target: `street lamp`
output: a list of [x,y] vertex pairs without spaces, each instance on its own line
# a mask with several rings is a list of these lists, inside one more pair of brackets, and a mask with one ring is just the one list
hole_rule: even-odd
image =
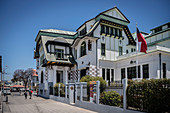
[[[1,82],[3,81],[3,95],[4,93],[4,75],[8,73],[5,73],[5,70],[8,68],[7,64],[4,69],[3,67],[3,71],[1,76],[3,76],[3,80]],[[2,92],[2,86],[1,88],[1,94]]]

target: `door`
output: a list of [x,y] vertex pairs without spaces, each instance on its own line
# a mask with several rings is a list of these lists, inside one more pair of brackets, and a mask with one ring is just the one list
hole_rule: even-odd
[[56,83],[63,83],[63,71],[57,71],[56,74]]
[[110,87],[110,69],[107,69],[107,76],[108,84]]

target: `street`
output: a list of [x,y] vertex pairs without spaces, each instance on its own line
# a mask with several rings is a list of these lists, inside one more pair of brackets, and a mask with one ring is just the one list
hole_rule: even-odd
[[[32,99],[29,99],[29,95],[27,99],[25,99],[25,97],[20,95],[19,92],[13,92],[13,94],[8,96],[8,103],[4,102],[3,103],[4,113],[96,113],[96,112],[88,110],[71,105],[70,105],[63,103],[55,101],[49,99],[45,99],[41,97],[33,96]],[[6,100],[5,98],[2,100]]]

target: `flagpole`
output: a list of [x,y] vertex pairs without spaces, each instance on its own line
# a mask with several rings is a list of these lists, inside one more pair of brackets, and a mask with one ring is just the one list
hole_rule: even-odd
[[136,39],[137,37],[136,46],[136,78],[138,78],[138,43],[137,30],[137,22],[136,25]]

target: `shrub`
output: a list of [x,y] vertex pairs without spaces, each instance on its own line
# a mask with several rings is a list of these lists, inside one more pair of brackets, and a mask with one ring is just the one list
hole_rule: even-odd
[[55,94],[55,96],[58,96],[58,90],[59,84],[60,84],[60,96],[63,97],[65,96],[65,85],[62,83],[56,83],[54,86]]
[[105,92],[101,93],[100,99],[100,103],[105,105],[116,106],[120,106],[121,104],[121,96],[115,91],[109,91],[107,92],[103,91]]
[[103,92],[105,90],[106,86],[106,82],[103,78],[98,76],[96,77],[88,75],[87,75],[83,77],[82,77],[80,81],[81,82],[87,82],[87,86],[89,87],[90,85],[90,81],[100,81],[100,92]]
[[137,109],[142,111],[146,111],[150,113],[153,112],[155,113],[170,112],[170,79],[152,79],[150,80],[143,80],[139,82],[135,81],[129,83],[132,83],[128,85],[127,92],[127,102],[128,106],[133,107]]
[[89,98],[90,92],[90,81],[100,81],[100,93],[101,93],[105,90],[106,86],[106,82],[103,78],[98,76],[96,77],[88,75],[87,75],[83,77],[82,77],[80,81],[81,82],[87,82],[87,90],[88,100],[90,97]]

